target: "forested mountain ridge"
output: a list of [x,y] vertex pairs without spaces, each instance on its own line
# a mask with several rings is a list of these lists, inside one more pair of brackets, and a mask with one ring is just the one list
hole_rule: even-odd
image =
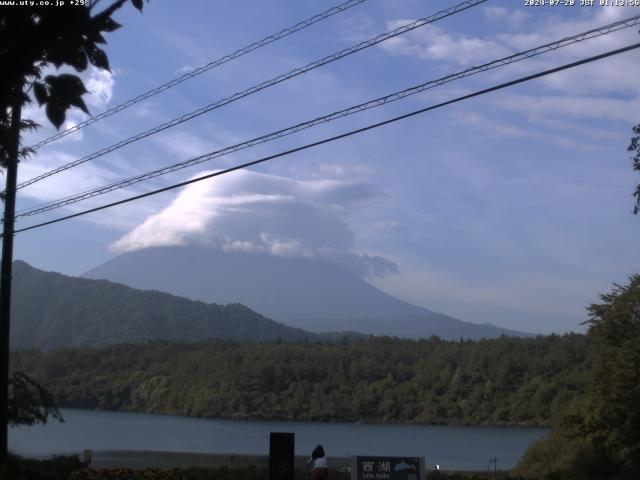
[[203,341],[209,338],[221,338],[241,341],[290,340],[316,339],[321,338],[316,334],[287,326],[269,319],[240,304],[220,305],[199,302],[161,292],[136,290],[129,287],[104,280],[94,280],[41,271],[20,260],[14,263],[11,341],[12,348],[30,348],[49,349],[65,346],[94,346],[121,343],[141,342],[159,339],[189,342]]
[[586,372],[590,361],[590,345],[582,334],[528,338],[504,337],[492,340],[448,342],[435,338],[417,341],[375,337],[336,344],[280,342],[245,344],[214,340],[198,344],[179,344],[163,342],[112,346],[100,349],[61,349],[44,353],[34,350],[13,352],[12,368],[23,371],[37,379],[53,394],[60,406],[97,409],[163,413],[203,417],[238,419],[390,422],[471,425],[548,425],[552,417],[570,401],[584,393]]

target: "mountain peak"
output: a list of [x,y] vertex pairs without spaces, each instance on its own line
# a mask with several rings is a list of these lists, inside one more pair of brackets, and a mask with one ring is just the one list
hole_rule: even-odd
[[207,302],[224,303],[239,302],[268,317],[291,326],[317,332],[350,330],[369,334],[416,338],[423,338],[435,335],[445,339],[496,337],[502,335],[527,335],[486,324],[482,325],[466,322],[407,303],[378,289],[347,269],[337,264],[313,258],[293,258],[254,253],[226,252],[214,248],[173,246],[151,248],[125,253],[86,273],[86,277],[107,279],[137,288],[153,289]]
[[13,270],[16,271],[16,270],[21,271],[35,270],[35,268],[25,261],[17,259],[13,261]]

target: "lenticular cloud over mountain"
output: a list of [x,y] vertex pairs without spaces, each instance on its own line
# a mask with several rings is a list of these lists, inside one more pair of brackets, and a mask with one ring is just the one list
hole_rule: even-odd
[[[142,223],[111,245],[113,251],[120,253],[160,246],[207,246],[231,252],[261,253],[278,256],[331,259],[338,261],[361,275],[380,275],[397,271],[396,265],[386,259],[351,253],[355,245],[353,231],[344,218],[348,209],[364,205],[385,195],[381,189],[373,185],[339,180],[300,180],[242,170],[213,179],[189,185],[163,210],[149,217]],[[198,176],[204,175],[210,172],[200,172]]]

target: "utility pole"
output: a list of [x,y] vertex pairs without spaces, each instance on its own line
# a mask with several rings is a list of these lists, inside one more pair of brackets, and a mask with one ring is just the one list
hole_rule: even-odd
[[14,222],[19,149],[22,100],[22,81],[16,85],[11,110],[10,141],[6,170],[6,184],[4,204],[2,247],[2,256],[0,268],[0,406],[0,480],[8,480],[7,472],[8,454],[8,399],[10,335],[11,293],[13,252]]

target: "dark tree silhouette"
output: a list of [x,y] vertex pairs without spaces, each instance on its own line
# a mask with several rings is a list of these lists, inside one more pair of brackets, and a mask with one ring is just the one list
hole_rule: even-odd
[[[76,75],[65,73],[42,77],[43,68],[53,65],[58,68],[64,65],[73,67],[77,72],[84,72],[90,64],[102,69],[110,69],[107,54],[98,46],[106,43],[104,35],[121,27],[111,16],[129,0],[117,0],[98,13],[93,12],[100,0],[81,6],[64,8],[48,6],[32,6],[0,7],[0,67],[2,71],[0,78],[0,130],[0,160],[5,168],[9,162],[11,145],[15,140],[12,135],[12,111],[32,101],[30,95],[41,105],[45,105],[47,117],[58,128],[63,124],[66,111],[73,106],[89,113],[82,97],[87,92],[81,79]],[[21,130],[38,126],[29,120],[23,120],[20,125]],[[136,8],[142,10],[143,0],[130,0]]]
[[[102,69],[109,69],[108,56],[99,46],[106,43],[104,35],[121,27],[111,16],[129,1],[141,12],[144,0],[119,0],[109,2],[83,0],[77,5],[55,6],[55,2],[31,5],[0,5],[0,166],[6,169],[6,187],[2,197],[4,201],[2,248],[2,263],[0,269],[0,480],[7,479],[7,426],[8,422],[10,306],[16,185],[18,162],[32,152],[21,144],[21,135],[24,131],[37,128],[37,124],[31,120],[22,118],[22,108],[34,99],[45,108],[48,119],[58,128],[64,123],[67,110],[73,106],[89,113],[82,96],[88,92],[78,75],[64,73],[42,76],[45,69],[69,66],[80,72],[85,71],[90,64]],[[31,385],[25,377],[15,377],[22,386]]]
[[50,417],[62,422],[64,421],[62,416],[57,408],[54,400],[52,396],[46,389],[22,372],[14,372],[9,381],[9,399],[8,418],[9,424],[13,426],[22,425],[46,424]]
[[[632,152],[635,154],[632,158],[633,162],[633,167],[634,171],[640,172],[640,123],[633,128],[634,135],[631,139],[628,151]],[[635,201],[634,210],[634,214],[638,214],[640,211],[640,184],[638,184],[634,192]]]

